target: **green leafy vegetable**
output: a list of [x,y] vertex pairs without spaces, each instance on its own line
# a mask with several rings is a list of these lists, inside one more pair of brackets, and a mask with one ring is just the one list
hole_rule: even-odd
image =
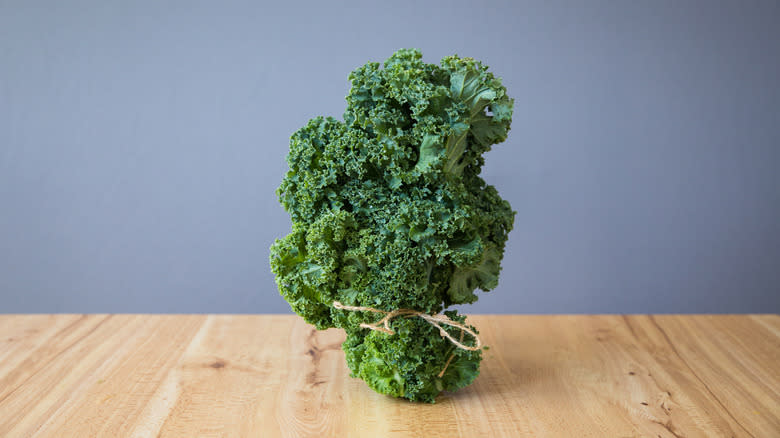
[[[457,349],[432,326],[421,318],[397,318],[391,321],[392,335],[359,327],[377,321],[377,313],[334,309],[333,301],[389,311],[406,308],[432,314],[452,305],[476,301],[475,289],[489,291],[497,286],[502,256],[515,214],[499,193],[479,176],[485,151],[505,140],[510,126],[513,104],[500,80],[487,71],[487,67],[470,58],[445,57],[440,66],[424,63],[418,50],[399,50],[383,64],[369,63],[352,72],[344,121],[318,116],[292,135],[287,160],[290,168],[277,191],[281,203],[292,219],[292,232],[271,246],[271,266],[281,293],[295,312],[320,329],[339,327],[348,332],[343,347],[351,372],[379,393],[432,403],[439,392],[456,390],[471,383],[478,373],[482,352]],[[465,317],[448,310],[451,319],[464,323]],[[460,335],[458,328],[446,328],[454,338]],[[454,354],[443,375],[439,374]]]

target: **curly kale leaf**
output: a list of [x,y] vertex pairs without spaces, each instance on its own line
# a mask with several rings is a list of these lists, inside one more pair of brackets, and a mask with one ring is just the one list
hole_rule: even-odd
[[[439,330],[420,318],[403,318],[394,320],[391,325],[395,335],[389,335],[378,331],[364,332],[348,332],[348,337],[343,346],[353,376],[362,378],[375,391],[385,394],[417,401],[433,402],[440,391],[454,391],[470,384],[478,376],[481,357],[481,350],[472,351],[455,348],[449,341],[439,335]],[[464,323],[465,317],[459,316],[454,312],[446,312],[453,319]],[[459,329],[447,328],[451,335],[459,337]],[[473,340],[464,339],[464,344],[473,345]],[[452,354],[453,358],[447,363]],[[439,376],[443,369],[443,375]]]
[[418,49],[396,51],[384,64],[368,63],[349,74],[352,83],[343,120],[316,116],[290,137],[289,169],[276,193],[293,222],[291,233],[271,246],[271,264],[280,292],[296,313],[319,328],[341,327],[349,334],[344,347],[351,370],[379,392],[419,400],[432,401],[438,391],[464,386],[476,376],[481,355],[457,350],[449,373],[438,379],[436,375],[453,349],[429,324],[417,318],[394,321],[399,331],[393,336],[360,328],[360,323],[376,321],[376,313],[334,310],[333,301],[388,311],[404,308],[435,314],[452,305],[476,301],[475,289],[489,291],[497,286],[504,249],[516,213],[480,175],[484,152],[506,139],[511,122],[513,104],[500,80],[487,71],[487,67],[470,58],[447,57],[438,65],[424,63]]

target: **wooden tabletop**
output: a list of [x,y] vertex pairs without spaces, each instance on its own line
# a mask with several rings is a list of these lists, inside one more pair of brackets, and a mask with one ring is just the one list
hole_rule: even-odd
[[0,437],[211,437],[342,436],[509,437],[529,436],[576,437],[780,437],[780,315],[666,316],[473,316],[468,320],[481,330],[483,340],[491,347],[485,354],[480,377],[467,389],[442,395],[434,405],[413,403],[376,394],[361,381],[349,377],[340,344],[344,336],[340,330],[316,331],[296,316],[175,315],[0,315]]

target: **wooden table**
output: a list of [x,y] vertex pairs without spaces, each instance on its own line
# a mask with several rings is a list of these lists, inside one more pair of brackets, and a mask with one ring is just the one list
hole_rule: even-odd
[[511,437],[527,436],[578,437],[720,437],[780,437],[780,315],[670,316],[474,316],[469,320],[481,329],[483,340],[489,345],[479,378],[469,387],[456,393],[443,394],[434,405],[412,403],[375,394],[359,380],[350,378],[340,346],[344,333],[338,330],[316,331],[296,316],[169,315],[0,315],[0,437],[125,437],[342,436]]

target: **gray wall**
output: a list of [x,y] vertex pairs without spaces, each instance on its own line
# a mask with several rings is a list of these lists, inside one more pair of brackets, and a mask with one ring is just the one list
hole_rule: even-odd
[[488,154],[484,175],[519,212],[508,246],[500,287],[480,299],[468,312],[779,312],[780,303],[780,2],[653,1],[497,2],[334,2],[262,2],[70,1],[0,1],[0,312],[289,312],[276,290],[267,262],[270,242],[289,231],[289,221],[273,194],[284,172],[289,135],[314,115],[342,115],[349,71],[369,60],[382,60],[401,47],[420,47],[429,63],[453,53],[480,58],[502,77],[517,105],[510,139]]

